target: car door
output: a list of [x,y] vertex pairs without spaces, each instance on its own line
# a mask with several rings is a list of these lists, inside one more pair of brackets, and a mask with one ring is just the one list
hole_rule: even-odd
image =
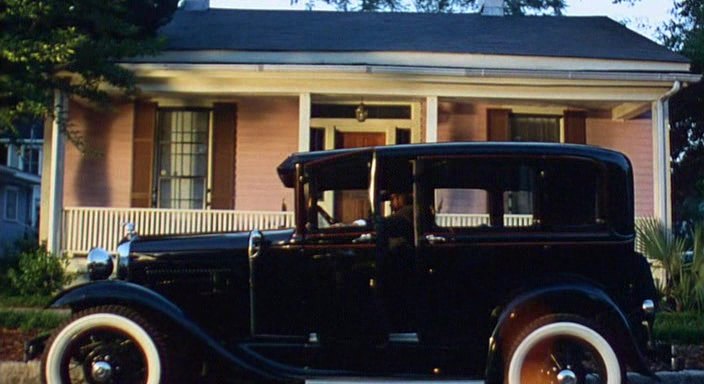
[[504,288],[511,284],[509,270],[522,264],[521,258],[515,256],[525,252],[505,235],[506,216],[504,210],[505,203],[511,189],[517,189],[510,180],[515,177],[512,163],[502,159],[485,160],[468,157],[419,159],[415,177],[420,223],[418,233],[418,257],[422,267],[425,291],[425,305],[428,309],[421,325],[425,340],[430,343],[444,345],[460,345],[472,342],[476,347],[474,353],[486,354],[492,312],[506,293]]
[[[313,331],[325,345],[338,344],[376,345],[385,342],[388,333],[385,316],[380,305],[377,283],[377,234],[373,224],[373,205],[371,189],[372,151],[362,151],[343,157],[337,157],[306,165],[305,172],[308,184],[306,200],[307,221],[303,244],[305,258],[311,261],[313,272],[312,320]],[[334,200],[350,194],[366,196],[366,199],[358,199],[356,205],[340,204]]]

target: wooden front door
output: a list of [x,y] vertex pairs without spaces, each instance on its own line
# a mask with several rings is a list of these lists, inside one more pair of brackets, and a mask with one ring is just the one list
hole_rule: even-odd
[[[367,191],[341,191],[335,194],[334,203],[334,217],[338,218],[344,223],[350,223],[358,219],[366,219],[370,211],[370,204]],[[352,132],[342,132],[336,131],[335,136],[335,149],[364,147],[385,145],[386,138],[384,133]]]

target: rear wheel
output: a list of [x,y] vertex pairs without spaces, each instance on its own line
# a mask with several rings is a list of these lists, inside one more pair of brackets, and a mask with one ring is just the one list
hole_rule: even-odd
[[101,383],[155,384],[168,382],[167,369],[168,362],[166,345],[160,333],[136,312],[124,307],[116,306],[101,306],[78,312],[53,334],[49,341],[42,357],[42,378],[44,383]]
[[505,382],[509,384],[620,384],[625,382],[625,371],[614,350],[608,341],[598,329],[587,320],[578,316],[564,315],[554,315],[540,318],[526,327],[516,339],[506,360]]

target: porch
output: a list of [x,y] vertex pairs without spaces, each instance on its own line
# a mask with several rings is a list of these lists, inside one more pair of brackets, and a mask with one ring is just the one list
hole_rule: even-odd
[[[280,72],[268,67],[258,72],[247,66],[232,66],[215,73],[202,68],[155,65],[135,68],[142,84],[142,98],[133,101],[117,100],[108,112],[56,94],[56,109],[100,156],[90,157],[65,141],[58,120],[46,125],[40,237],[52,251],[78,255],[97,245],[112,251],[123,234],[121,223],[134,222],[140,234],[195,233],[291,227],[294,213],[280,211],[294,202],[293,192],[282,185],[274,169],[292,152],[360,146],[457,141],[545,141],[593,145],[624,152],[634,164],[635,217],[655,217],[668,223],[670,207],[667,97],[680,86],[676,77],[658,78],[642,75],[613,79],[606,69],[597,76],[570,72],[540,72],[525,78],[523,73],[473,75],[467,72],[428,72],[420,68],[407,69],[371,67],[342,76],[336,68],[300,67]],[[443,220],[488,220],[481,215],[453,216],[439,211]],[[524,210],[507,212],[507,225],[525,218],[509,216]]]
[[[61,251],[69,255],[85,255],[93,247],[100,247],[112,252],[125,234],[124,223],[134,223],[139,235],[153,235],[244,231],[254,229],[273,229],[294,227],[294,212],[260,211],[173,209],[138,208],[82,207],[64,207],[62,217],[62,226]],[[489,223],[489,214],[454,214],[440,213],[436,216],[440,226],[476,226]],[[504,226],[526,226],[532,219],[532,215],[506,214],[504,218]],[[638,221],[646,218],[635,218]]]

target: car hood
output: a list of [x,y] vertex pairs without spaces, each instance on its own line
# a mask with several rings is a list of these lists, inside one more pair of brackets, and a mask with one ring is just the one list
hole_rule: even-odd
[[[131,253],[157,255],[165,253],[171,254],[186,253],[201,253],[224,252],[236,250],[247,250],[250,231],[244,231],[241,232],[197,234],[179,235],[139,236],[132,241],[130,248]],[[272,230],[262,231],[263,241],[269,244],[278,244],[288,241],[294,233],[294,229],[283,229],[281,230]]]

